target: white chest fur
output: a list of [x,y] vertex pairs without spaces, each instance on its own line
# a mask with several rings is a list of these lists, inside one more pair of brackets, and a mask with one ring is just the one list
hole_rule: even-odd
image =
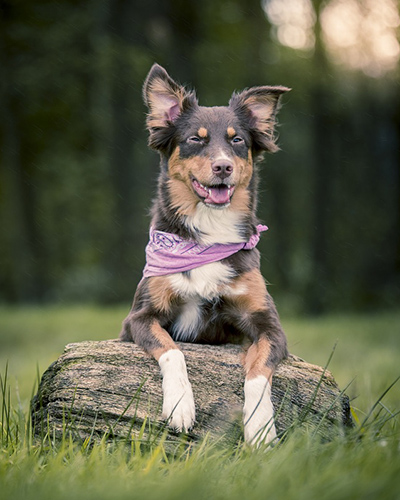
[[170,276],[169,280],[175,292],[184,299],[184,303],[173,325],[174,338],[179,341],[193,341],[196,337],[198,333],[198,328],[201,322],[202,312],[201,306],[203,299],[210,300],[219,296],[222,289],[228,286],[234,274],[230,266],[219,262],[204,265],[191,271],[187,274],[179,273]]
[[201,235],[201,244],[223,243],[221,244],[245,242],[245,239],[239,233],[238,229],[242,219],[241,214],[230,209],[229,207],[220,209],[211,208],[200,202],[197,205],[196,210],[194,215],[187,218],[185,222],[188,228]]
[[[229,265],[218,262],[214,262],[196,268],[187,273],[172,274],[169,279],[173,289],[178,295],[184,299],[184,303],[173,326],[174,336],[177,340],[195,340],[202,313],[201,304],[203,300],[210,300],[220,296],[222,290],[227,289],[235,273]],[[195,214],[186,219],[186,226],[201,236],[201,243],[207,245],[245,242],[238,230],[241,220],[241,215],[229,208],[219,209],[214,209],[206,206],[202,203],[198,203]]]
[[175,321],[172,327],[175,341],[194,341],[198,333],[198,328],[201,322],[202,313],[201,308],[201,300],[197,297],[191,297],[183,305],[178,316]]
[[209,300],[219,295],[222,285],[228,284],[234,275],[232,268],[228,265],[221,262],[214,262],[199,267],[192,270],[188,273],[179,273],[173,274],[168,278],[174,291],[182,297],[187,298],[195,296]]

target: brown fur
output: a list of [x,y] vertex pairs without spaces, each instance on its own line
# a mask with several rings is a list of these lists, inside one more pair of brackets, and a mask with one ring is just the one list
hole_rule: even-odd
[[159,311],[163,313],[166,313],[170,311],[172,305],[176,299],[176,295],[173,291],[168,281],[168,278],[164,276],[155,276],[150,278],[149,279],[149,284],[148,284],[151,302],[156,311]]
[[199,137],[204,138],[206,138],[208,134],[208,132],[206,128],[204,127],[200,127],[198,131],[198,133]]
[[[234,297],[229,300],[232,300],[237,308],[244,313],[252,313],[266,310],[268,306],[266,298],[267,296],[267,291],[264,279],[258,269],[254,269],[245,273],[244,273],[237,278],[231,288]],[[238,296],[234,294],[238,292]]]
[[188,159],[181,158],[179,154],[179,148],[176,148],[171,157],[168,163],[170,176],[172,178],[182,180],[189,186],[191,182],[191,176],[193,176],[201,182],[207,183],[211,180],[210,167],[210,160],[207,158],[199,157],[195,157]]
[[160,347],[155,348],[151,350],[150,354],[152,354],[157,361],[164,353],[171,349],[178,349],[178,348],[167,332],[167,331],[162,328],[159,323],[155,320],[150,326],[150,334],[153,335],[160,345]]
[[235,162],[234,160],[236,170],[239,172],[237,186],[247,188],[252,177],[253,173],[253,164],[251,152],[249,149],[248,151],[247,159],[245,160],[241,158],[235,158]]
[[260,375],[265,376],[271,384],[272,380],[273,370],[267,366],[267,361],[269,357],[271,349],[270,343],[266,336],[261,336],[258,340],[249,347],[244,357],[243,365],[245,370],[246,378],[252,379]]
[[170,179],[168,182],[168,188],[171,198],[171,208],[175,209],[178,214],[182,216],[191,216],[194,214],[198,200],[195,196],[191,188],[182,180],[174,179]]
[[235,193],[232,199],[231,206],[233,210],[246,214],[250,211],[249,205],[250,203],[250,196],[248,190],[244,187],[238,187],[235,189]]

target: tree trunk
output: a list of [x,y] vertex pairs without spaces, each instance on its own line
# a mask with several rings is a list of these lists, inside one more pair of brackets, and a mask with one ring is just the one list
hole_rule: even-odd
[[[160,371],[156,361],[143,353],[142,349],[132,343],[111,340],[107,341],[89,341],[67,345],[63,354],[43,373],[38,392],[32,401],[32,416],[35,434],[44,434],[50,430],[52,435],[60,437],[67,431],[76,439],[84,440],[91,436],[97,437],[108,433],[111,437],[148,439],[163,432],[165,425],[161,418],[162,386]],[[223,436],[234,443],[241,435],[241,419],[244,376],[240,360],[241,347],[235,345],[213,346],[207,345],[179,344],[185,355],[196,404],[196,423],[189,437],[193,439],[203,438],[208,432],[212,438]],[[321,367],[310,364],[291,354],[279,367],[273,379],[272,393],[277,431],[279,435],[298,423],[312,429],[325,438],[331,437],[334,428],[352,425],[348,397],[341,393],[332,375]],[[167,440],[174,441],[174,431],[168,431]]]

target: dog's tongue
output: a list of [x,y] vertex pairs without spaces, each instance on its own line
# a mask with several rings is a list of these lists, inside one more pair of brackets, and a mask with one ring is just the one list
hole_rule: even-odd
[[230,197],[231,193],[229,188],[225,185],[220,185],[222,186],[214,187],[210,187],[208,192],[208,196],[205,198],[204,202],[206,203],[221,204],[225,204],[230,202]]

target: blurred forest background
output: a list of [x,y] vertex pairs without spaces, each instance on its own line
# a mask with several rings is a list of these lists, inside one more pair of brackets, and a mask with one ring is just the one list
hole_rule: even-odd
[[201,0],[55,0],[0,0],[1,17],[0,138],[0,303],[96,302],[101,303],[130,302],[142,271],[148,231],[148,210],[155,191],[158,168],[158,156],[146,147],[145,110],[141,96],[142,83],[153,62],[164,65],[173,78],[196,88],[201,105],[226,105],[233,90],[261,84],[279,84],[291,87],[280,113],[279,153],[267,157],[262,166],[260,218],[271,228],[260,241],[263,272],[268,279],[272,295],[293,312],[318,313],[335,310],[365,310],[396,307],[400,298],[400,134],[399,7],[396,0]]

